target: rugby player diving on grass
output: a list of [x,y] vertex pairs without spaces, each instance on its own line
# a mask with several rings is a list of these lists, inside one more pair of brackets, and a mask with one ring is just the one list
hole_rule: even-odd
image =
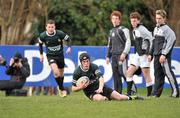
[[[79,57],[79,59],[81,63],[75,70],[73,74],[72,91],[78,91],[83,90],[84,93],[90,100],[95,101],[115,100],[119,100],[119,101],[123,100],[127,100],[138,99],[142,100],[144,98],[137,96],[129,96],[121,94],[120,95],[117,91],[113,90],[105,85],[104,83],[104,79],[102,74],[100,70],[97,65],[90,62],[90,56],[86,53],[82,53]],[[79,78],[82,78],[80,77],[85,77],[89,79],[89,81],[83,82],[82,82],[79,84],[77,84]]]

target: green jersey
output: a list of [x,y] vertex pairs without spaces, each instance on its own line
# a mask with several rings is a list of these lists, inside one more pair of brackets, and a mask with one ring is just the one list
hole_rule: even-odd
[[77,80],[81,77],[86,76],[89,78],[90,82],[90,84],[83,90],[85,94],[88,94],[89,92],[97,90],[99,86],[99,79],[102,75],[101,71],[100,70],[96,64],[90,63],[90,66],[88,71],[84,71],[81,66],[78,66],[75,70],[73,74],[73,86],[77,86],[76,85]]
[[70,42],[70,40],[69,36],[62,31],[58,30],[54,30],[56,31],[52,34],[51,35],[47,33],[47,31],[44,32],[40,34],[39,41],[40,44],[43,44],[44,43],[46,47],[46,54],[52,56],[56,56],[63,55],[63,40],[68,41],[66,42]]

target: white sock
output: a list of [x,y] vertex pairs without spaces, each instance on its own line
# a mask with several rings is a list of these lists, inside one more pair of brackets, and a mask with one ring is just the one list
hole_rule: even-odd
[[127,76],[126,81],[129,82],[133,81],[133,77],[128,77]]
[[147,84],[146,82],[146,87],[152,86],[154,84],[152,82],[148,82]]

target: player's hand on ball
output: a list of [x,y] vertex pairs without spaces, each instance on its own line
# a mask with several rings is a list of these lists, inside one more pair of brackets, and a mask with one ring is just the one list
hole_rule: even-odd
[[86,88],[89,84],[89,78],[87,76],[84,76],[80,77],[77,81],[76,86],[77,86],[81,89],[82,89]]
[[89,81],[86,82],[82,81],[79,85],[80,88],[82,89],[86,88],[89,84]]

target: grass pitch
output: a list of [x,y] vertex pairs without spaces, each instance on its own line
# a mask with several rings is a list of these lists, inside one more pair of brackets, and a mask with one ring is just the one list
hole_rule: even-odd
[[[4,92],[0,92],[0,118],[180,118],[180,98],[170,98],[169,96],[171,91],[169,89],[165,89],[161,97],[159,98],[146,98],[142,101],[113,101],[97,102],[93,102],[86,98],[82,92],[71,93],[71,95],[65,98],[61,98],[58,96],[46,96],[40,95],[42,96],[22,97],[5,97]],[[145,97],[146,91],[145,89],[138,89],[138,94]]]

